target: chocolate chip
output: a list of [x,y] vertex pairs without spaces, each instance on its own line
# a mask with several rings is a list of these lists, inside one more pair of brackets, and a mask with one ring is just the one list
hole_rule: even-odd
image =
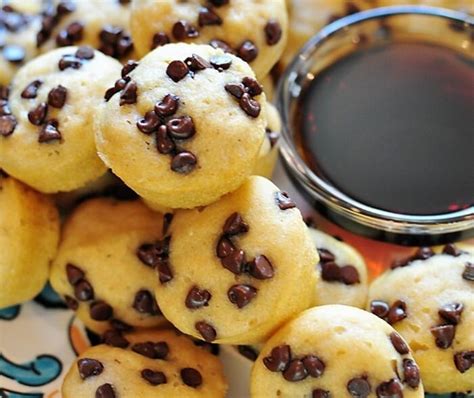
[[258,359],[258,355],[257,353],[252,347],[245,345],[238,345],[237,348],[239,353],[246,358],[252,361],[256,361],[257,357]]
[[289,196],[287,192],[281,191],[277,191],[275,194],[275,199],[277,203],[277,204],[281,210],[286,210],[291,209],[296,207],[296,205]]
[[229,0],[209,0],[209,4],[210,3],[216,7],[221,7],[219,6],[227,5],[229,2]]
[[103,343],[105,344],[113,347],[124,348],[128,347],[130,343],[129,342],[125,337],[123,337],[122,333],[116,330],[108,330],[103,334],[102,339]]
[[196,330],[201,334],[205,341],[210,342],[214,341],[216,338],[216,330],[209,324],[203,321],[197,321],[195,325]]
[[244,93],[240,99],[239,104],[241,108],[247,115],[251,117],[256,118],[260,115],[261,107],[259,103],[255,100],[251,98],[250,94],[246,93]]
[[199,36],[199,32],[195,26],[184,20],[180,20],[173,25],[172,30],[172,34],[174,38],[178,41],[182,41],[188,38],[195,38]]
[[110,322],[111,327],[115,330],[122,332],[129,332],[134,330],[134,327],[118,319],[111,319]]
[[243,284],[234,285],[229,289],[227,294],[229,299],[232,303],[237,305],[238,308],[242,308],[249,304],[251,300],[255,297],[257,293],[257,289],[252,286]]
[[87,280],[83,279],[82,278],[74,287],[74,294],[76,298],[80,301],[88,301],[93,299],[94,297],[94,291],[91,285]]
[[227,269],[233,273],[237,275],[242,274],[243,268],[245,261],[245,254],[243,250],[237,249],[225,257],[221,259],[221,264]]
[[222,40],[216,39],[214,39],[209,42],[209,43],[213,48],[220,49],[227,53],[234,53],[234,51],[228,43]]
[[457,325],[459,323],[464,307],[462,303],[451,303],[449,304],[444,305],[439,309],[438,313],[440,317],[449,323],[453,325]]
[[193,54],[192,56],[185,59],[185,63],[191,71],[196,72],[203,70],[212,66],[210,63],[200,56],[196,54]]
[[94,50],[92,47],[88,46],[82,46],[77,49],[75,54],[76,58],[80,59],[81,60],[89,60],[93,59],[95,55]]
[[456,367],[460,373],[464,373],[470,369],[474,364],[474,351],[465,351],[461,352],[455,353],[453,358]]
[[244,85],[247,90],[247,91],[252,97],[255,96],[262,94],[263,90],[262,86],[258,83],[258,81],[250,77],[244,77],[242,80],[243,85]]
[[223,227],[223,233],[227,235],[236,235],[248,232],[249,227],[244,221],[242,217],[238,212],[235,212],[227,218]]
[[[467,280],[468,281],[474,281],[474,264],[469,262],[468,261],[465,265],[465,268],[462,275],[463,279]],[[0,131],[1,133],[1,129],[0,127]],[[0,124],[1,126],[1,122]]]
[[278,141],[280,137],[280,133],[277,131],[273,131],[271,130],[267,127],[265,131],[268,139],[269,139],[271,147],[272,148],[275,146]]
[[159,259],[160,254],[159,254],[157,249],[155,245],[146,243],[147,244],[143,244],[137,249],[136,254],[140,261],[144,264],[150,267],[155,267]]
[[330,392],[326,390],[318,389],[314,389],[312,393],[312,398],[330,398]]
[[61,85],[58,85],[58,86],[50,90],[48,94],[48,104],[51,106],[55,108],[61,109],[64,105],[66,101],[67,97],[67,88]]
[[151,369],[144,369],[140,372],[143,379],[144,379],[150,384],[154,386],[167,383],[167,379],[164,373],[160,371],[154,371]]
[[291,350],[289,345],[279,345],[281,346],[274,347],[271,352],[269,356],[263,358],[263,363],[267,369],[273,372],[282,372],[286,370],[291,360]]
[[2,52],[3,56],[8,62],[16,64],[23,62],[26,56],[26,52],[24,48],[22,46],[14,44],[8,44],[3,47]]
[[109,88],[106,92],[104,96],[104,99],[108,102],[112,96],[121,91],[127,84],[130,80],[131,80],[129,76],[125,76],[125,77],[120,79],[116,81],[113,87]]
[[176,147],[174,142],[169,135],[167,127],[165,125],[161,125],[158,129],[158,131],[156,135],[156,143],[158,151],[162,154],[168,154],[174,152]]
[[126,64],[123,67],[121,71],[121,74],[122,78],[123,78],[131,73],[139,64],[137,61],[132,60],[128,60]]
[[359,273],[355,267],[351,265],[348,265],[340,267],[340,281],[345,284],[347,285],[351,285],[360,283]]
[[464,253],[453,244],[448,244],[446,245],[445,245],[442,251],[443,254],[446,254],[457,257]]
[[282,36],[282,31],[281,26],[278,21],[272,19],[267,22],[267,23],[264,28],[264,30],[266,38],[266,43],[271,46],[277,44],[280,40]]
[[340,281],[341,277],[340,272],[340,267],[334,262],[325,262],[320,264],[321,270],[321,275],[322,279],[328,282],[333,282]]
[[0,84],[0,99],[4,100],[8,100],[9,94],[9,87]]
[[221,258],[221,259],[226,257],[233,253],[236,249],[236,247],[235,247],[230,239],[224,236],[222,236],[219,240],[218,245],[217,243],[216,251],[217,257]]
[[133,81],[129,81],[126,85],[122,91],[120,95],[120,100],[119,105],[122,106],[126,104],[135,104],[137,101],[137,86],[135,82]]
[[211,7],[201,7],[200,11],[199,12],[198,20],[199,26],[217,25],[221,25],[222,24],[222,20],[219,16]]
[[68,308],[74,311],[78,309],[78,303],[75,299],[68,295],[65,295],[65,301]]
[[54,140],[61,140],[62,136],[61,133],[58,128],[58,121],[54,119],[51,119],[44,124],[40,130],[39,133],[38,141],[41,143],[48,142]]
[[95,395],[95,398],[115,398],[116,396],[112,385],[108,383],[105,383],[97,388]]
[[56,37],[56,44],[61,47],[66,46],[70,46],[79,41],[83,38],[84,25],[78,21],[74,21],[61,31],[60,31]]
[[403,369],[404,379],[403,381],[411,387],[413,388],[417,388],[419,386],[420,382],[420,374],[419,369],[415,362],[412,359],[406,358],[404,359],[403,360]]
[[249,272],[251,276],[257,279],[263,280],[272,278],[274,275],[274,270],[272,265],[268,258],[263,255],[259,255],[253,260],[249,264]]
[[258,55],[258,49],[252,41],[248,40],[244,41],[238,49],[237,52],[240,58],[249,63],[256,59]]
[[28,119],[30,123],[36,126],[37,126],[41,125],[44,121],[46,117],[48,109],[48,105],[46,103],[42,102],[37,105],[34,109],[28,112]]
[[171,137],[175,139],[187,139],[192,137],[195,133],[195,129],[193,120],[190,116],[184,115],[186,116],[176,117],[171,119],[165,124]]
[[38,79],[39,80],[34,80],[33,82],[29,83],[21,93],[21,97],[27,99],[32,99],[37,97],[38,90],[41,86],[43,83],[43,81]]
[[154,315],[160,314],[160,311],[158,307],[155,299],[151,293],[147,290],[143,289],[137,292],[135,296],[134,301],[132,305],[133,308],[140,313]]
[[75,285],[81,280],[84,278],[85,274],[80,268],[70,263],[69,262],[66,266],[66,275],[69,283],[74,286]]
[[320,262],[324,263],[329,262],[333,262],[335,261],[335,257],[333,253],[326,249],[322,248],[317,248],[318,253],[320,258]]
[[228,70],[232,63],[232,57],[226,54],[222,54],[224,55],[215,55],[210,58],[210,63],[213,67],[219,71]]
[[450,347],[453,341],[455,333],[455,329],[454,325],[438,325],[430,328],[431,333],[435,338],[435,342],[436,346],[442,349],[446,349]]
[[229,83],[225,85],[225,90],[233,96],[238,99],[240,99],[245,92],[245,88],[243,84],[239,83]]
[[193,368],[183,368],[180,372],[181,378],[184,384],[185,384],[193,388],[195,388],[199,387],[202,383],[202,378],[201,373],[197,370]]
[[358,378],[354,378],[350,380],[347,384],[347,389],[351,396],[355,398],[367,398],[369,395],[371,391],[371,387],[369,383],[365,377],[360,377]]
[[59,69],[62,71],[69,68],[74,69],[79,69],[81,68],[83,63],[82,63],[80,59],[77,58],[73,55],[63,55],[59,61],[58,64]]
[[151,359],[166,359],[169,352],[169,345],[165,342],[160,342],[156,343],[149,341],[145,342],[135,343],[131,348],[131,350],[141,355]]
[[113,315],[113,310],[111,306],[105,302],[100,300],[92,303],[90,305],[89,313],[91,318],[97,321],[106,321],[110,319]]
[[99,39],[100,39],[102,43],[110,44],[115,45],[122,35],[123,31],[123,29],[117,26],[107,25],[102,28],[102,29],[99,34]]
[[413,256],[413,260],[425,260],[435,255],[435,254],[431,248],[427,247],[420,247],[415,253]]
[[152,50],[156,48],[157,47],[165,45],[171,42],[167,34],[163,32],[159,32],[154,34],[152,40],[152,44],[151,48]]
[[65,0],[63,1],[62,1],[58,4],[56,9],[59,16],[63,16],[71,13],[75,11],[76,9],[75,3],[71,1]]
[[314,378],[317,378],[323,375],[325,369],[325,365],[323,361],[321,359],[314,355],[306,355],[302,360],[304,366],[310,376]]
[[2,115],[4,116],[0,116],[0,135],[5,137],[11,135],[14,131],[16,127],[17,123],[16,118],[12,115]]
[[392,332],[389,337],[392,344],[395,349],[398,353],[402,355],[410,353],[409,352],[409,348],[408,346],[400,335],[396,332]]
[[379,398],[403,398],[403,386],[399,380],[394,378],[388,381],[389,382],[384,382],[379,385],[376,390],[377,396]]
[[187,66],[183,61],[176,60],[171,62],[168,66],[166,70],[167,75],[175,82],[177,82],[184,78],[189,72],[189,70]]
[[387,322],[391,325],[392,325],[402,320],[407,317],[407,307],[405,302],[401,300],[397,300],[396,302],[392,304],[388,314],[387,317]]
[[173,275],[169,266],[166,262],[160,262],[157,267],[159,278],[161,284],[165,284],[173,279]]
[[171,170],[181,174],[187,174],[194,170],[196,166],[197,162],[195,155],[188,151],[182,151],[173,157],[171,163]]
[[84,380],[90,377],[99,375],[103,372],[104,368],[101,362],[95,359],[87,358],[83,358],[78,360],[77,364],[80,376]]
[[298,359],[293,359],[289,364],[287,368],[283,372],[283,376],[287,381],[294,382],[300,381],[304,379],[308,376],[308,373],[302,361]]
[[146,134],[150,134],[156,131],[158,128],[160,124],[160,118],[156,115],[155,111],[151,110],[153,111],[148,111],[142,119],[138,120],[136,124],[138,129],[142,132]]
[[388,303],[384,301],[378,300],[373,300],[370,305],[370,311],[375,315],[383,319],[387,317],[390,309],[390,307]]
[[155,104],[154,109],[156,114],[162,117],[166,117],[174,115],[177,111],[179,106],[179,97],[171,94],[167,94],[163,99]]
[[8,101],[3,99],[0,99],[0,116],[2,116],[11,115],[11,111],[9,107]]
[[197,286],[193,286],[188,293],[185,302],[186,307],[190,309],[195,309],[200,308],[204,306],[208,306],[208,303],[212,297],[211,293],[207,290],[203,289],[199,289]]

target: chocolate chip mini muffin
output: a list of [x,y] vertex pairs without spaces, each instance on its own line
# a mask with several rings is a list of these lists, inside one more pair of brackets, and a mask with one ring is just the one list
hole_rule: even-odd
[[311,305],[314,296],[315,264],[318,260],[318,256],[299,211],[286,193],[282,192],[272,183],[263,177],[252,176],[239,189],[207,207],[191,210],[182,210],[175,213],[169,230],[167,255],[157,267],[160,282],[155,290],[156,296],[165,317],[184,333],[209,342],[236,344],[250,344],[264,340],[271,332],[288,319]]
[[223,372],[222,365],[216,357],[202,348],[195,346],[189,338],[181,336],[170,330],[152,330],[130,333],[124,338],[122,347],[114,347],[106,345],[100,345],[88,349],[73,363],[63,382],[62,391],[63,398],[88,398],[92,397],[111,398],[139,397],[144,398],[167,398],[171,397],[190,398],[224,398],[228,387]]
[[86,326],[98,334],[110,329],[125,330],[134,327],[152,327],[165,323],[153,291],[157,281],[154,269],[164,246],[157,243],[161,241],[167,218],[150,210],[139,201],[120,202],[112,199],[98,198],[82,203],[72,214],[64,226],[62,239],[57,256],[53,264],[50,279],[52,286],[65,300],[69,307],[77,312],[77,316],[84,322]]
[[281,328],[278,332],[267,341],[253,367],[251,378],[251,395],[255,398],[279,397],[283,398],[296,397],[331,398],[347,397],[360,398],[376,397],[381,398],[424,398],[424,393],[418,368],[405,341],[390,325],[367,312],[353,307],[338,305],[327,305],[307,310]]
[[173,0],[133,0],[132,5],[131,30],[138,54],[142,56],[152,49],[167,43],[184,41],[211,45],[237,55],[251,65],[257,77],[261,78],[265,76],[280,57],[285,46],[287,35],[287,12],[283,0],[262,0],[258,1],[238,0],[193,0],[184,2]]
[[470,247],[470,252],[454,245],[446,245],[438,255],[428,248],[421,248],[409,259],[394,264],[394,269],[388,271],[373,282],[369,290],[369,308],[373,313],[386,320],[404,337],[412,349],[415,358],[420,367],[422,378],[427,391],[435,393],[462,392],[474,390],[474,248]]
[[103,102],[103,92],[113,83],[115,74],[119,73],[121,66],[118,61],[88,47],[67,47],[52,51],[37,58],[26,65],[17,73],[8,96],[5,91],[0,99],[0,166],[10,174],[38,190],[47,193],[72,190],[80,187],[104,174],[107,169],[97,156],[92,125],[96,108]]
[[316,293],[315,305],[336,304],[343,304],[361,308],[365,308],[367,300],[368,290],[368,283],[367,268],[363,257],[353,248],[347,244],[311,227],[310,232],[319,255],[319,263],[317,264],[318,280],[315,291]]
[[89,45],[105,54],[125,61],[135,57],[132,40],[129,31],[130,1],[110,0],[54,0],[44,11],[42,17],[42,25],[36,37],[37,46],[43,53],[57,47]]
[[49,272],[49,266],[56,253],[59,237],[59,216],[54,204],[50,199],[8,176],[0,170],[0,308],[11,306],[33,298],[41,291],[47,280]]
[[179,43],[163,46],[150,53],[138,63],[129,63],[123,68],[122,77],[106,94],[106,102],[101,111],[96,126],[96,140],[100,156],[125,183],[148,201],[158,206],[174,208],[189,208],[208,204],[216,200],[222,195],[239,187],[248,175],[252,173],[265,133],[266,121],[265,96],[250,67],[240,59],[210,46]]

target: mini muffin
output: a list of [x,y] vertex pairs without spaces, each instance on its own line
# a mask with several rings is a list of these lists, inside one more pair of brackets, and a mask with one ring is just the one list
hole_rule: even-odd
[[121,66],[119,62],[88,47],[65,47],[45,54],[29,62],[16,75],[9,93],[3,93],[4,100],[0,98],[0,166],[11,175],[44,193],[75,190],[105,173],[106,167],[99,158],[96,151],[92,126],[96,109],[103,100],[103,93],[112,83]]
[[317,269],[319,279],[315,290],[316,294],[315,305],[336,304],[343,304],[361,308],[365,308],[368,294],[368,283],[367,268],[363,257],[353,248],[347,244],[311,227],[310,232],[316,248],[317,248],[320,260]]
[[299,211],[286,193],[282,192],[272,183],[263,177],[252,176],[239,189],[204,208],[176,211],[170,226],[168,256],[158,268],[160,282],[154,290],[164,316],[184,333],[209,342],[229,344],[252,344],[264,340],[283,323],[311,305],[314,297],[315,271],[314,266],[318,261],[318,256]]
[[463,392],[474,390],[474,248],[458,247],[447,244],[439,254],[428,248],[421,248],[407,260],[395,263],[393,269],[386,272],[374,281],[369,290],[369,308],[373,313],[386,320],[404,337],[412,349],[415,358],[420,367],[421,375],[426,391],[436,393]]
[[388,324],[369,313],[357,308],[340,305],[327,305],[307,310],[281,328],[267,341],[254,364],[251,377],[251,396],[255,398],[279,397],[283,398],[298,397],[329,398],[349,397],[358,398],[424,398],[424,393],[418,367],[405,340]]
[[68,306],[77,312],[77,316],[90,329],[98,334],[110,329],[126,330],[132,327],[153,327],[165,323],[154,294],[154,289],[158,281],[154,270],[162,248],[155,243],[161,241],[166,223],[162,215],[152,211],[139,201],[120,202],[110,198],[97,198],[85,202],[76,208],[64,226],[62,239],[57,256],[53,263],[50,279],[52,286],[65,300]]
[[253,171],[265,134],[266,121],[265,96],[250,67],[240,59],[210,46],[179,43],[160,47],[149,54],[138,63],[129,63],[123,68],[122,77],[106,94],[106,102],[100,111],[96,125],[96,138],[99,154],[106,164],[110,166],[115,174],[147,201],[165,208],[190,208],[209,204],[221,196],[238,188]]
[[173,330],[151,330],[129,333],[123,340],[122,348],[105,345],[99,345],[88,349],[73,363],[63,382],[62,391],[63,398],[88,398],[92,397],[109,398],[131,397],[150,398],[167,398],[171,397],[190,398],[224,398],[228,387],[223,372],[222,365],[216,357],[202,348],[195,346],[189,338],[177,335]]
[[258,78],[264,77],[281,56],[286,43],[288,18],[286,8],[283,0],[262,0],[258,1],[238,0],[212,0],[205,2],[198,0],[190,0],[185,2],[177,0],[133,0],[132,5],[131,28],[132,34],[138,54],[142,56],[158,46],[171,42],[179,42],[183,41],[204,44],[210,44],[227,52],[235,54],[250,64]]
[[59,237],[59,216],[53,202],[47,197],[33,190],[0,171],[0,283],[2,287],[0,291],[0,308],[11,306],[31,299],[41,291],[47,280],[49,272],[49,266],[56,253]]

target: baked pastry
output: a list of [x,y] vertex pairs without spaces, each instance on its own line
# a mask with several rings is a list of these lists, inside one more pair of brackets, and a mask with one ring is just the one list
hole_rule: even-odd
[[0,286],[0,308],[18,304],[33,298],[41,291],[47,281],[49,270],[49,265],[55,256],[59,239],[59,231],[60,227],[59,216],[53,202],[47,197],[35,191],[0,171]]
[[158,266],[160,284],[154,290],[164,316],[184,333],[209,342],[228,344],[251,344],[264,340],[280,325],[311,305],[314,295],[315,272],[314,266],[318,261],[318,256],[299,211],[289,197],[268,180],[262,177],[254,176],[248,178],[240,188],[207,207],[190,210],[180,210],[175,213],[169,231],[169,247],[167,255]]
[[154,296],[154,287],[158,283],[154,268],[161,248],[154,243],[162,239],[163,229],[166,225],[163,216],[150,210],[140,201],[119,201],[107,198],[97,198],[82,203],[72,214],[64,226],[62,239],[57,256],[52,265],[50,280],[53,287],[65,300],[68,306],[74,310],[87,327],[97,333],[102,333],[109,329],[127,329],[131,327],[152,327],[166,323]]
[[106,102],[102,108],[96,124],[96,138],[99,155],[123,181],[147,201],[165,208],[190,208],[211,203],[224,194],[237,189],[252,172],[265,134],[265,96],[250,67],[242,60],[210,46],[179,43],[160,47],[143,58],[139,63],[130,63],[123,68],[123,76],[106,94]]
[[131,26],[132,34],[138,54],[142,56],[158,46],[171,42],[179,42],[183,41],[204,44],[210,44],[227,52],[235,54],[250,64],[258,78],[264,77],[280,57],[285,46],[287,35],[287,12],[283,0],[261,0],[257,2],[245,0],[213,0],[206,2],[198,0],[193,0],[184,2],[177,0],[133,0],[132,5]]
[[148,398],[166,398],[170,397],[195,398],[224,398],[228,387],[223,372],[222,365],[216,357],[202,348],[195,346],[190,339],[171,330],[150,330],[131,333],[122,338],[122,348],[108,345],[99,345],[88,349],[73,363],[64,380],[62,387],[63,398],[88,398],[92,397],[109,398],[133,397]]
[[418,368],[405,341],[390,325],[367,312],[357,308],[340,305],[327,305],[307,310],[281,328],[267,341],[253,367],[251,378],[251,396],[255,398],[274,397],[288,398],[293,397],[312,397],[316,398],[341,397],[365,398],[369,397],[388,398],[424,398],[424,393]]
[[103,100],[103,92],[112,84],[115,74],[119,73],[121,66],[118,61],[88,47],[67,47],[52,51],[36,58],[24,66],[16,75],[8,96],[4,94],[0,102],[0,166],[11,175],[40,191],[47,193],[72,190],[80,187],[104,174],[107,168],[97,156],[92,125],[95,110]]
[[439,254],[428,248],[421,248],[406,261],[394,263],[394,269],[387,271],[373,282],[369,290],[369,309],[378,316],[388,321],[406,340],[412,349],[415,358],[420,367],[421,375],[426,390],[435,393],[462,392],[474,390],[474,248],[459,247],[446,245]]
[[347,244],[336,239],[314,228],[310,228],[310,233],[319,255],[319,262],[317,266],[318,278],[315,291],[316,295],[314,305],[337,304],[341,304],[353,306],[361,308],[365,308],[368,294],[368,283],[367,268],[363,257],[353,248]]

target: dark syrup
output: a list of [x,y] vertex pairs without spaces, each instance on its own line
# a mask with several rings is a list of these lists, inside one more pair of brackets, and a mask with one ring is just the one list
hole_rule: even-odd
[[305,89],[301,98],[296,117],[298,146],[306,161],[314,171],[349,196],[361,202],[378,208],[401,213],[423,215],[446,213],[468,207],[474,203],[474,64],[453,50],[434,45],[408,42],[399,42],[357,51],[337,62],[318,74]]

